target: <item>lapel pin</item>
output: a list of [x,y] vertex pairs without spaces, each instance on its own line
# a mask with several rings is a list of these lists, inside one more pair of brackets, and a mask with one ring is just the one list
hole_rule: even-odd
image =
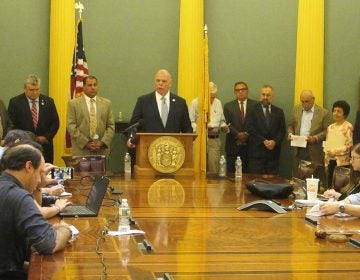
[[172,98],[172,102],[175,102],[177,100],[173,99]]

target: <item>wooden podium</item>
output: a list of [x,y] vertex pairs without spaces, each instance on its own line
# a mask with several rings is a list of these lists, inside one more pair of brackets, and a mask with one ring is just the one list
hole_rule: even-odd
[[[138,142],[136,146],[136,163],[134,167],[134,172],[135,176],[148,176],[165,175],[188,176],[194,176],[194,167],[193,146],[193,142],[197,135],[192,133],[137,133],[138,138]],[[149,160],[148,154],[150,145],[156,140],[163,136],[168,136],[176,138],[182,145],[185,151],[185,156],[184,161],[181,167],[176,171],[172,173],[166,173],[160,172],[154,169]]]

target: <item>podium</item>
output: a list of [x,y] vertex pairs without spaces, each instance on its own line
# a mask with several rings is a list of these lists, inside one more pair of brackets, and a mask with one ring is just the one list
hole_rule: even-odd
[[[135,176],[150,176],[165,175],[188,176],[194,176],[194,167],[193,142],[197,135],[192,133],[137,133],[138,138],[138,142],[136,146],[136,163],[134,166],[134,172]],[[167,145],[167,140],[174,140],[182,146],[175,150],[181,151],[174,155],[173,157],[182,161],[183,159],[183,162],[175,172],[164,172],[154,169],[154,158],[150,155],[149,159],[149,148],[151,155],[155,143],[156,144],[163,139],[165,141],[154,148],[158,149],[156,152],[158,158],[165,154],[161,147],[169,148],[172,149],[171,145],[171,141]]]

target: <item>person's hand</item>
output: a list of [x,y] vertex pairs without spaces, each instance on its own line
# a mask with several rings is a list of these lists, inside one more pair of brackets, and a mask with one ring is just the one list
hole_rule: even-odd
[[91,142],[88,142],[86,146],[88,150],[92,152],[96,152],[98,149],[98,145],[93,141],[89,141]]
[[288,139],[290,142],[292,139],[293,134],[291,133],[289,133],[288,136],[287,140]]
[[337,192],[333,189],[328,189],[330,190],[326,190],[323,194],[323,196],[330,199],[331,198],[335,198],[337,200],[340,198],[341,194],[342,193]]
[[66,199],[57,199],[54,204],[55,205],[59,207],[60,211],[60,212],[64,210],[67,206],[73,204]]
[[320,211],[327,215],[334,214],[338,212],[339,208],[339,202],[327,202],[325,203],[321,203],[320,206]]
[[94,146],[97,152],[98,151],[102,148],[102,147],[104,144],[104,142],[98,140],[96,141],[92,141],[94,142]]
[[136,147],[136,145],[132,143],[130,137],[127,141],[127,144],[128,148],[132,148],[131,149]]
[[48,141],[46,137],[44,136],[37,136],[36,138],[36,142],[40,143],[41,144],[48,143]]
[[56,179],[49,178],[48,175],[50,173],[51,169],[55,167],[54,165],[49,163],[45,163],[45,167],[43,172],[41,174],[41,181],[39,185],[38,184],[38,188],[43,188],[50,184],[55,184],[57,183]]
[[265,146],[265,148],[269,150],[273,150],[275,148],[276,144],[277,143],[273,140],[264,140],[264,142],[263,142]]
[[221,131],[224,133],[229,133],[230,130],[228,125],[223,126],[221,127]]
[[236,143],[239,144],[245,144],[248,138],[248,133],[246,132],[238,132],[236,136]]
[[314,136],[308,136],[307,138],[307,142],[310,144],[315,144],[317,142],[317,138]]
[[50,195],[56,196],[60,196],[65,190],[63,186],[61,185],[58,185],[48,188],[47,187],[45,192],[49,194]]

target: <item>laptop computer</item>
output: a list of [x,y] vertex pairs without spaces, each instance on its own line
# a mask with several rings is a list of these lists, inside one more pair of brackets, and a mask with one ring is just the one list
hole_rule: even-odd
[[62,217],[93,217],[97,216],[109,184],[109,178],[102,176],[96,176],[85,205],[72,205],[68,206],[61,212],[58,214]]
[[[298,187],[303,193],[306,198],[307,195],[307,185],[306,180],[303,180],[296,177],[293,177],[292,180]],[[324,201],[326,201],[329,199],[325,197],[321,194],[318,194],[317,197],[317,199]]]

